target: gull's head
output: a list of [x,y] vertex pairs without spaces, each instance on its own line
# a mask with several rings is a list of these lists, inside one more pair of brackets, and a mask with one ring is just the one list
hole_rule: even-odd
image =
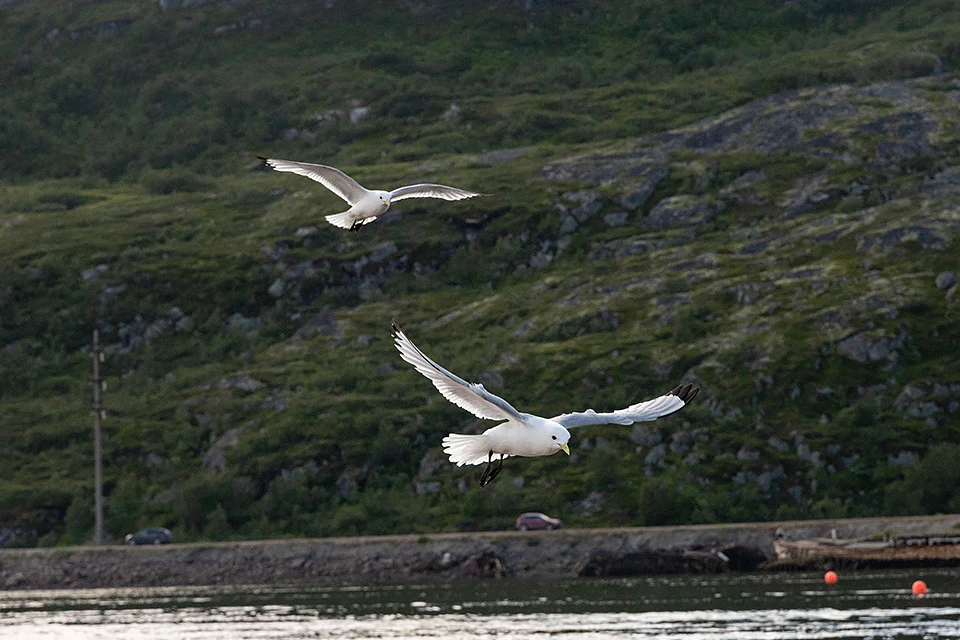
[[553,425],[550,429],[549,437],[553,446],[570,456],[570,452],[568,444],[570,437],[569,431],[565,428],[559,425]]
[[378,194],[380,202],[385,206],[388,207],[390,206],[390,197],[389,192],[384,191],[380,191]]

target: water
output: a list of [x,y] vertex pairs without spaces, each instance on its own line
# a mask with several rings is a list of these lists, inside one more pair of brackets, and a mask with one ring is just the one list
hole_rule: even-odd
[[[908,638],[960,638],[960,570],[913,570],[909,571],[842,574],[839,584],[828,588],[819,574],[680,576],[608,580],[588,579],[541,582],[499,581],[397,586],[319,588],[203,587],[0,592],[0,638],[21,640],[154,639],[173,640],[352,639],[495,638],[551,640],[612,638],[698,640],[728,639],[755,640],[855,638],[877,640]],[[909,592],[912,582],[920,577],[930,586],[927,596],[915,597]]]

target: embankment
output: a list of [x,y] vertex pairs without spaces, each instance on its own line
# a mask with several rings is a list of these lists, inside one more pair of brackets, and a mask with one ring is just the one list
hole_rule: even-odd
[[[0,550],[0,589],[35,589],[240,584],[336,585],[502,577],[535,579],[722,570],[751,570],[774,558],[773,539],[778,527],[792,539],[828,536],[833,528],[841,538],[956,532],[960,525],[960,515],[906,518],[883,518],[637,528],[564,530],[549,532],[484,532],[351,538],[301,539],[131,547],[127,546]],[[721,564],[715,550],[721,551],[730,560]]]

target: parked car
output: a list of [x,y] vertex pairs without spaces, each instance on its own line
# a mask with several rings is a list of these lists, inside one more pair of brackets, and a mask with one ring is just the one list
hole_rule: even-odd
[[543,529],[550,530],[562,528],[562,522],[558,519],[547,516],[545,514],[536,512],[528,512],[520,515],[517,519],[516,524],[516,528],[521,531],[532,530],[541,530]]
[[172,542],[172,534],[167,528],[146,528],[134,533],[129,534],[125,536],[125,543],[129,545],[162,544],[168,544]]

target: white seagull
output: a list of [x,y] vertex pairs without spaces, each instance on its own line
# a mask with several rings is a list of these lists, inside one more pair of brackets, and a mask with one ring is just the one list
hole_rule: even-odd
[[[397,324],[393,323],[393,337],[403,359],[431,381],[441,394],[449,401],[483,419],[505,421],[477,435],[450,434],[443,439],[444,451],[457,466],[487,464],[480,481],[481,488],[492,481],[502,469],[504,458],[510,456],[546,456],[561,451],[570,454],[568,443],[570,436],[569,429],[586,425],[607,424],[629,425],[638,422],[650,421],[677,412],[691,402],[700,389],[691,384],[678,386],[666,394],[610,413],[597,413],[593,410],[562,414],[549,419],[518,411],[505,400],[489,392],[480,384],[469,383],[443,368],[424,354],[402,331]],[[493,466],[494,456],[499,456],[498,465]]]
[[317,181],[349,204],[351,209],[341,213],[325,216],[328,222],[338,227],[355,231],[362,226],[371,222],[386,212],[393,202],[410,198],[437,198],[449,201],[453,201],[486,195],[448,186],[436,184],[419,184],[400,187],[391,191],[369,190],[341,171],[333,167],[323,165],[268,158],[257,156],[268,166],[278,171],[294,173]]

